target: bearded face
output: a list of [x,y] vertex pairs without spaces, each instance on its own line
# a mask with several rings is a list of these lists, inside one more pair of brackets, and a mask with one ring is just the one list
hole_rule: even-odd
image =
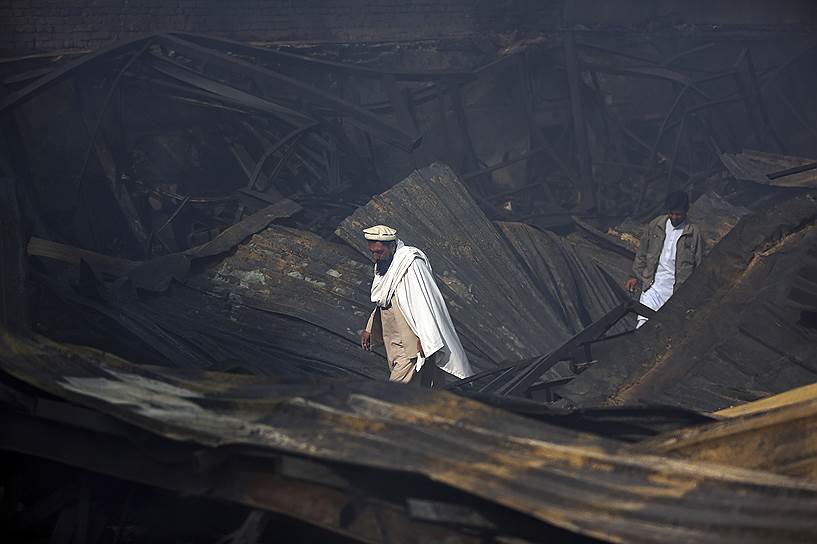
[[391,263],[391,258],[387,261],[383,260],[375,262],[376,271],[378,275],[385,275]]
[[384,275],[387,271],[392,261],[396,247],[396,242],[390,242],[370,241],[368,244],[368,248],[375,262],[376,270],[378,275]]

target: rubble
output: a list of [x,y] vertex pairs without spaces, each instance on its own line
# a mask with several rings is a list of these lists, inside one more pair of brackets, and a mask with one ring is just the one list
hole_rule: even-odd
[[743,218],[706,257],[693,282],[683,285],[662,310],[636,334],[612,348],[604,359],[569,384],[558,389],[556,393],[578,405],[651,403],[681,406],[700,411],[715,411],[738,403],[747,402],[815,381],[817,369],[812,362],[817,354],[817,339],[811,315],[814,299],[814,254],[817,212],[817,199],[810,195],[801,195]]
[[[762,40],[607,36],[571,26],[559,35],[470,39],[458,44],[250,44],[185,32],[158,33],[90,52],[60,52],[0,60],[0,222],[0,316],[0,464],[21,463],[38,486],[16,502],[15,536],[54,530],[122,542],[156,540],[163,526],[144,504],[160,504],[196,519],[185,536],[253,543],[287,526],[311,541],[414,542],[671,541],[720,542],[801,542],[815,539],[814,400],[808,385],[816,380],[815,176],[813,40],[771,34]],[[476,375],[435,392],[387,384],[382,353],[364,353],[357,344],[368,314],[372,267],[361,229],[383,222],[426,253]],[[623,291],[643,228],[674,189],[691,195],[690,218],[701,228],[708,250],[703,265],[660,312],[652,312]],[[634,333],[635,313],[651,319]]]
[[[63,346],[38,337],[13,337],[3,332],[0,368],[19,382],[4,381],[1,399],[17,403],[17,409],[4,411],[0,444],[4,450],[37,456],[145,486],[242,505],[250,509],[240,529],[258,522],[256,510],[283,514],[361,542],[382,541],[384,532],[400,542],[452,541],[461,542],[509,538],[524,542],[541,542],[543,538],[568,538],[568,531],[596,540],[660,542],[681,536],[700,542],[798,542],[814,538],[817,488],[810,482],[762,471],[657,455],[646,444],[641,447],[524,418],[453,394],[371,382],[284,383],[277,379],[135,365],[89,348]],[[696,427],[697,434],[714,433],[725,424],[717,422]],[[771,458],[770,469],[785,465],[787,458]],[[84,501],[97,499],[86,490]],[[813,403],[796,405],[801,412]]]
[[[621,291],[602,272],[591,265],[588,274],[595,273],[600,282],[592,286],[586,281],[580,283],[586,304],[592,308],[581,317],[577,308],[565,309],[563,302],[552,290],[578,276],[583,263],[562,258],[560,246],[535,245],[536,235],[526,241],[513,238],[514,226],[495,226],[482,213],[476,203],[456,180],[454,173],[444,165],[436,164],[416,172],[405,180],[358,209],[338,227],[337,234],[362,254],[366,254],[365,241],[359,234],[365,226],[389,221],[407,243],[416,244],[428,255],[465,348],[481,369],[486,366],[478,363],[486,358],[494,364],[531,357],[548,351],[592,320],[592,314],[602,313],[622,300]],[[533,269],[520,254],[532,259],[531,251],[541,251],[539,269]],[[555,267],[549,279],[542,278],[542,265]]]

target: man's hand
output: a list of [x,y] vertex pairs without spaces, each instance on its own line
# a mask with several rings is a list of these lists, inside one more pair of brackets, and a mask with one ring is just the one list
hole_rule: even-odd
[[361,335],[361,346],[363,350],[368,352],[371,351],[371,342],[370,338],[371,334],[369,330],[364,330]]
[[631,293],[635,291],[635,289],[638,284],[638,280],[635,278],[631,277],[626,281],[624,286],[627,291]]

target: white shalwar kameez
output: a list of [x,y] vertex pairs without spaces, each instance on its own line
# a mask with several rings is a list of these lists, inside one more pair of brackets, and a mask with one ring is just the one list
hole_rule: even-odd
[[[656,311],[660,309],[672,296],[675,283],[675,265],[678,240],[683,232],[685,223],[681,223],[678,227],[672,225],[671,219],[667,219],[665,229],[665,238],[653,284],[640,296],[640,302],[646,306]],[[641,327],[649,319],[645,317],[638,316],[636,328]]]
[[397,248],[387,272],[382,276],[377,274],[376,267],[371,292],[371,301],[376,303],[381,307],[388,307],[391,303],[393,296],[397,295],[397,305],[410,328],[420,340],[422,352],[416,354],[416,372],[420,371],[426,359],[433,357],[435,364],[447,372],[459,378],[466,378],[474,374],[456,332],[443,298],[436,284],[426,255],[420,250],[414,247],[405,245],[401,240],[397,240]]

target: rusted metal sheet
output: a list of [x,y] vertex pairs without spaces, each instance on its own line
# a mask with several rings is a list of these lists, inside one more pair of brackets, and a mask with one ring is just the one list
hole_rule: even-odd
[[[363,352],[359,346],[360,333],[371,311],[369,300],[371,266],[362,262],[348,247],[330,243],[311,233],[273,225],[239,246],[234,254],[210,267],[205,273],[189,278],[188,287],[210,295],[212,300],[207,306],[223,319],[227,318],[234,323],[230,328],[248,327],[242,333],[253,343],[285,346],[297,358],[315,359],[317,373],[326,364],[348,367],[365,376],[383,378],[386,364],[379,356]],[[292,330],[287,334],[266,334],[256,328],[282,319],[287,320]],[[177,292],[176,297],[185,298],[192,295],[188,292]],[[156,306],[166,303],[157,301],[150,304]],[[206,320],[206,312],[200,315]]]
[[578,332],[603,316],[629,298],[623,289],[611,276],[592,260],[579,254],[570,242],[553,233],[539,230],[526,224],[505,222],[499,222],[498,227],[535,279],[537,288],[543,293],[549,305],[558,311],[562,322],[566,324],[572,333]]
[[[356,256],[349,248],[327,242],[307,232],[272,225],[237,248],[234,254],[171,284],[173,267],[163,267],[151,278],[149,274],[166,259],[188,258],[178,254],[148,262],[129,272],[130,284],[143,288],[161,281],[164,288],[159,296],[137,297],[120,280],[113,288],[100,286],[98,295],[90,295],[67,283],[49,281],[50,288],[67,302],[107,317],[164,357],[164,363],[180,367],[239,370],[256,374],[286,377],[337,377],[385,379],[386,365],[378,355],[364,352],[359,348],[359,334],[369,310],[367,299],[370,266],[356,260]],[[203,257],[225,250],[230,239],[235,242],[249,232],[239,224],[224,233],[224,237],[195,257]],[[244,221],[271,221],[262,211]],[[133,275],[143,269],[141,282]]]
[[711,411],[754,400],[817,380],[817,330],[813,325],[816,259],[813,248],[817,245],[817,199],[812,195],[801,195],[743,218],[704,259],[702,265],[658,314],[626,342],[621,342],[594,366],[569,384],[557,389],[558,394],[581,406],[651,403],[666,404],[702,411]]
[[[249,508],[248,520],[276,513],[331,531],[324,538],[339,535],[353,541],[376,544],[385,541],[402,544],[423,544],[429,542],[446,542],[452,544],[477,544],[481,539],[468,527],[453,527],[416,520],[400,503],[375,496],[363,496],[359,488],[350,486],[335,468],[293,457],[286,457],[267,452],[262,456],[248,452],[207,449],[193,443],[172,442],[118,421],[109,416],[66,403],[30,397],[34,406],[27,414],[0,410],[0,451],[26,455],[26,467],[32,466],[33,457],[61,463],[61,474],[84,480],[90,472],[112,477],[107,482],[118,486],[107,492],[130,488],[133,495],[134,482],[143,490],[153,488],[160,497],[169,491],[175,500],[214,499],[220,504],[213,514],[225,518],[236,504]],[[50,500],[51,511],[44,512],[35,505],[24,510],[16,526],[5,528],[16,538],[15,530],[32,523],[32,517],[52,514],[60,506]],[[133,511],[128,511],[130,500],[126,498],[119,533],[125,520],[139,527]],[[201,538],[213,539],[218,534],[204,524]],[[74,488],[70,486],[56,492],[57,497],[75,494]],[[259,540],[240,540],[237,533],[225,535],[235,542],[255,542]],[[167,512],[162,511],[163,521],[162,538],[166,535]],[[133,439],[148,439],[134,448]],[[360,482],[367,477],[360,474]]]
[[501,235],[496,226],[487,219],[450,168],[440,163],[414,172],[407,178],[387,191],[374,197],[367,205],[358,209],[338,227],[336,233],[350,245],[368,257],[362,230],[374,224],[387,224],[397,229],[402,240],[409,245],[417,245],[428,255],[458,332],[469,354],[478,354],[482,361],[497,363],[508,360],[522,359],[546,353],[569,337],[569,330],[560,313],[538,289],[530,275],[514,253],[514,249]]
[[[194,281],[194,285],[176,286],[161,296],[142,301],[129,303],[128,307],[134,312],[170,333],[195,352],[199,368],[234,371],[292,379],[346,378],[360,380],[373,379],[385,381],[387,368],[383,359],[375,354],[363,353],[358,342],[312,322],[307,322],[270,308],[269,301],[247,295],[249,290],[219,290],[215,285],[203,281]],[[299,293],[301,307],[316,303],[302,292],[294,291]],[[239,280],[240,273],[231,279]]]
[[[264,378],[134,365],[96,350],[63,346],[39,337],[16,337],[1,333],[0,366],[3,372],[41,391],[127,423],[151,435],[199,446],[199,466],[218,450],[222,474],[233,484],[230,499],[264,509],[297,509],[312,495],[293,494],[293,504],[289,507],[257,488],[247,494],[239,492],[251,481],[228,476],[237,459],[229,457],[243,451],[261,458],[274,454],[299,455],[321,463],[342,463],[354,474],[414,474],[427,477],[426,485],[443,485],[524,514],[541,522],[543,528],[554,526],[607,541],[650,542],[806,542],[817,538],[817,485],[765,472],[656,456],[613,441],[531,421],[455,395],[393,384],[324,382],[319,384],[288,384]],[[252,481],[273,483],[262,464],[246,464]],[[146,460],[124,457],[118,461],[118,471],[133,470],[136,461],[147,472]],[[14,436],[29,436],[11,432],[3,441],[3,448],[17,447]],[[59,457],[59,449],[31,453]],[[207,493],[208,487],[197,486],[195,493]],[[177,472],[165,471],[170,482]]]
[[[336,365],[370,377],[381,378],[386,367],[381,358],[357,350],[359,335],[371,309],[369,296],[372,268],[348,247],[327,242],[310,233],[273,225],[239,247],[234,254],[214,265],[205,273],[190,277],[185,288],[179,288],[162,300],[147,300],[139,303],[139,310],[147,312],[151,319],[184,338],[196,338],[192,345],[208,345],[207,353],[220,355],[216,366],[230,359],[240,360],[239,354],[243,352],[249,361],[258,361],[258,356],[246,351],[249,346],[263,344],[266,351],[277,344],[286,345],[292,356],[315,360],[317,374],[324,373],[323,365]],[[522,257],[521,264],[534,290],[554,313],[553,323],[574,332],[582,330],[586,322],[591,322],[622,300],[623,295],[594,263],[579,257],[569,244],[562,242],[554,235],[538,231],[527,225],[499,225],[509,247],[515,248],[511,258]],[[287,319],[293,332],[267,337],[256,328],[273,319]],[[460,332],[471,357],[479,363],[481,352],[472,349],[486,337],[472,337],[468,328]],[[470,305],[453,318],[470,311],[463,319],[479,323],[483,317],[478,306]],[[234,330],[234,335],[243,335],[248,341],[246,346],[225,336],[222,330]],[[499,344],[504,340],[502,331],[490,330],[488,341]],[[504,307],[502,320],[512,319],[514,308]],[[282,366],[271,363],[262,373],[273,373]],[[420,240],[421,247],[436,244],[436,239]],[[278,361],[283,353],[278,349],[269,352]],[[182,317],[188,314],[196,317],[188,325]],[[478,369],[493,368],[491,364],[480,363]],[[449,298],[449,304],[461,306],[457,299]],[[261,362],[245,363],[263,369]],[[207,308],[206,312],[194,309],[197,305]],[[468,235],[456,232],[447,238]],[[463,268],[474,269],[467,263],[459,263]],[[577,303],[563,302],[577,297]],[[303,330],[295,335],[299,322]],[[211,295],[202,298],[197,292]],[[485,220],[486,228],[493,227]]]

